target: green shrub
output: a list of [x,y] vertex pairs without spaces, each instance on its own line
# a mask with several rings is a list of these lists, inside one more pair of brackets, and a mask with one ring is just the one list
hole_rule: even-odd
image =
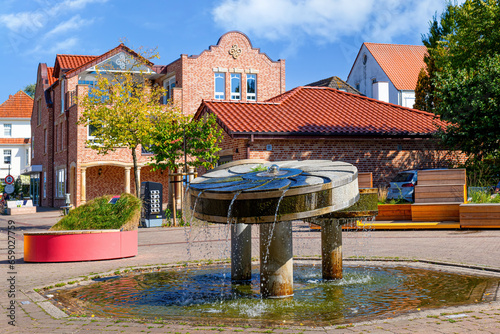
[[141,200],[130,194],[124,192],[115,204],[108,204],[109,200],[114,196],[108,195],[96,198],[72,210],[49,230],[82,230],[105,229],[114,229],[133,230],[137,228],[139,223],[142,204]]
[[479,191],[472,193],[470,204],[471,203],[500,203],[500,194],[495,196],[490,195],[490,193],[486,191]]

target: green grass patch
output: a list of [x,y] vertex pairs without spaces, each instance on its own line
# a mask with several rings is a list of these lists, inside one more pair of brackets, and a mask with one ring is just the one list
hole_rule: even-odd
[[128,193],[123,193],[114,205],[108,203],[113,196],[109,195],[96,198],[80,206],[73,210],[50,229],[54,231],[67,230],[83,230],[106,229],[122,229],[126,231],[136,229],[139,223],[142,204],[140,199]]

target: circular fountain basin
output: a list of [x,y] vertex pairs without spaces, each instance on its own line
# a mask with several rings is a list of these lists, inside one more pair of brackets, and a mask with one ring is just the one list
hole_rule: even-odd
[[249,224],[268,223],[278,221],[290,221],[323,215],[350,207],[359,199],[357,176],[357,167],[344,162],[324,160],[267,162],[262,164],[244,160],[226,167],[224,165],[195,179],[190,185],[191,207],[196,218],[216,223],[226,223],[233,222]]
[[414,267],[406,267],[396,263],[383,266],[370,264],[346,266],[344,279],[328,282],[321,278],[320,265],[304,263],[295,266],[294,277],[294,300],[260,299],[258,270],[254,269],[251,281],[246,284],[231,283],[227,267],[178,268],[165,271],[101,278],[99,282],[74,288],[48,292],[71,314],[92,315],[106,317],[123,317],[141,319],[191,321],[195,323],[231,323],[264,325],[270,324],[321,326],[370,320],[395,316],[419,310],[491,301],[491,295],[485,287],[498,287],[499,277],[474,276]]

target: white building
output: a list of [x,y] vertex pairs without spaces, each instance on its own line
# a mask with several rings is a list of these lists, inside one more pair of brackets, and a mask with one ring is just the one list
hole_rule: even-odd
[[347,83],[368,97],[374,98],[383,101],[407,107],[412,108],[415,102],[415,90],[420,70],[425,67],[424,57],[427,53],[427,48],[424,46],[370,43],[363,43],[358,54],[347,79]]
[[0,105],[0,182],[10,173],[16,178],[20,175],[22,170],[30,166],[31,154],[31,142],[30,138],[31,134],[31,127],[30,122],[33,105],[33,99],[21,90],[14,95],[10,95],[8,100]]

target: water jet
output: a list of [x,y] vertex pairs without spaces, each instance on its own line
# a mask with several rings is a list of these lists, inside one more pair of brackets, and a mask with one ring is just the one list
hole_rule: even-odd
[[357,179],[357,168],[345,162],[322,160],[294,161],[283,161],[264,164],[268,171],[253,171],[261,166],[242,160],[227,166],[223,165],[193,180],[190,186],[191,203],[197,203],[192,208],[194,217],[211,223],[232,224],[231,250],[232,280],[249,280],[251,264],[251,245],[249,239],[251,225],[259,225],[260,233],[260,259],[261,295],[266,298],[285,298],[293,295],[293,253],[291,220],[312,220],[322,226],[323,259],[323,278],[328,279],[342,278],[340,214],[335,216],[328,216],[332,213],[353,207],[360,198]]

